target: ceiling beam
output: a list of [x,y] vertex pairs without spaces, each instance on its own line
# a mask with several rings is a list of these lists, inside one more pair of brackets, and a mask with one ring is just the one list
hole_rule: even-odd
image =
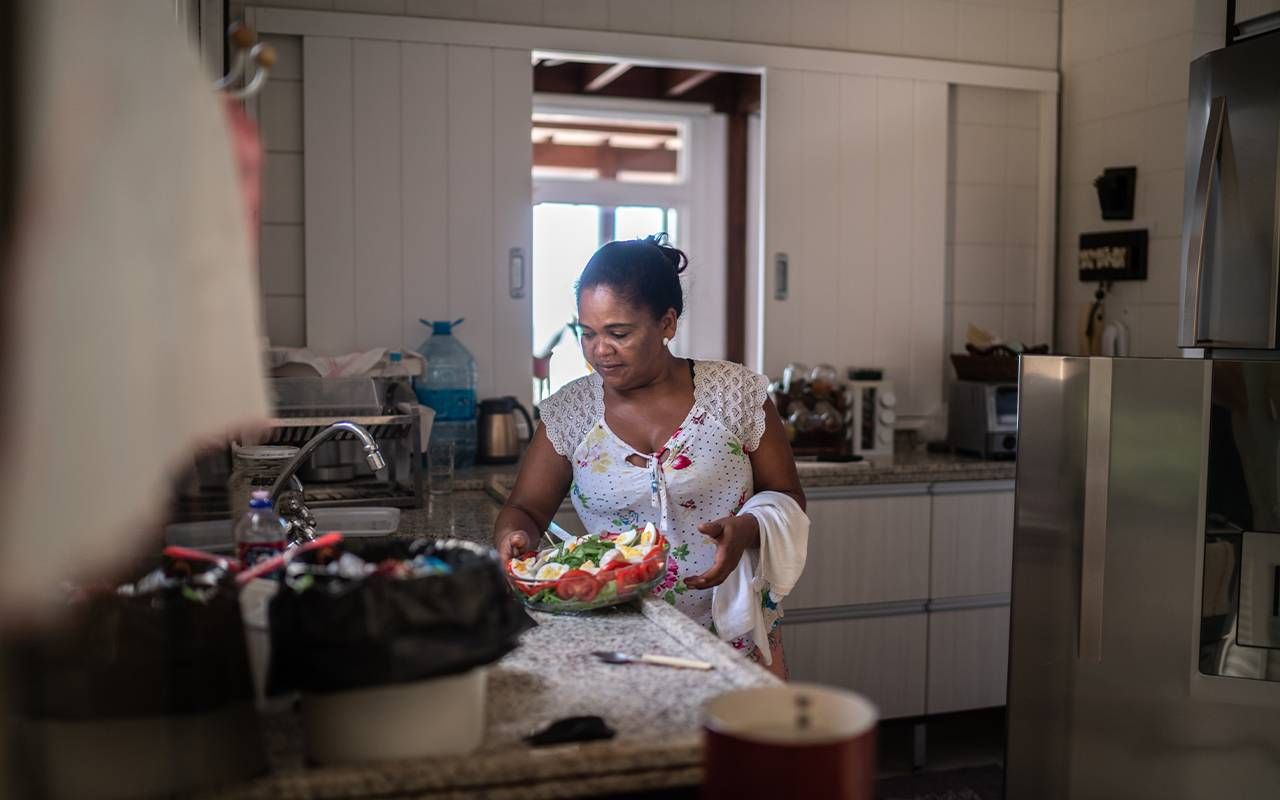
[[599,92],[630,70],[632,65],[628,63],[619,63],[615,64],[589,64],[584,73],[585,81],[582,89],[586,92]]
[[679,130],[674,127],[638,126],[629,126],[622,124],[615,125],[591,123],[541,121],[534,119],[531,126],[536,129],[593,132],[613,134],[627,134],[660,136],[674,138],[679,135]]
[[679,97],[716,76],[716,72],[709,70],[675,69],[664,70],[663,78],[665,85],[665,96],[670,97]]

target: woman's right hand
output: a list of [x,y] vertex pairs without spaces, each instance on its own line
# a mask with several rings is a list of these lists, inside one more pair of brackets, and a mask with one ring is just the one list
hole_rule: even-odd
[[502,531],[495,538],[495,547],[500,557],[504,560],[509,560],[528,552],[531,548],[530,538],[528,532],[518,529]]

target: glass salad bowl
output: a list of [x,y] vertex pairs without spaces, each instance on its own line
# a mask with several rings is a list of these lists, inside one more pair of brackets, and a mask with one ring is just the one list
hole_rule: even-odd
[[649,523],[644,529],[587,535],[509,560],[504,565],[504,572],[516,596],[530,609],[555,613],[580,613],[623,603],[650,592],[666,574],[670,543]]

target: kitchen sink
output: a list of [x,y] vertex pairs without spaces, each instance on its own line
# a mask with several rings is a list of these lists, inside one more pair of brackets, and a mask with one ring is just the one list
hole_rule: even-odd
[[[349,538],[385,536],[395,532],[399,528],[400,509],[392,507],[372,507],[350,508],[312,508],[318,533],[337,531]],[[176,523],[165,527],[165,544],[187,547],[217,553],[231,553],[234,549],[232,520],[214,520],[199,522]]]

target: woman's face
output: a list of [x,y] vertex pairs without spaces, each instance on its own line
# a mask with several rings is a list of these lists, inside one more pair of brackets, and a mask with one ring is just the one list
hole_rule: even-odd
[[656,378],[665,365],[663,358],[666,350],[662,340],[675,336],[676,314],[671,308],[658,320],[647,308],[632,303],[604,284],[582,290],[577,299],[583,356],[601,376],[604,382],[614,389],[628,389],[644,385]]

